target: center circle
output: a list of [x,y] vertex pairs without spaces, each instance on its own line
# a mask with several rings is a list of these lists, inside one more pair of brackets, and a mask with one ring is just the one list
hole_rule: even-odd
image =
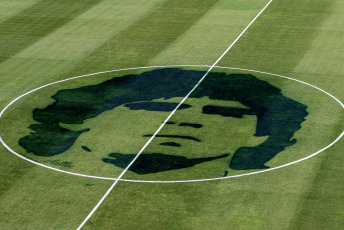
[[[33,110],[34,124],[30,125],[31,133],[21,138],[17,143],[29,153],[19,153],[1,139],[2,144],[14,154],[32,163],[54,170],[75,175],[100,179],[118,180],[114,177],[95,176],[73,171],[73,163],[77,162],[75,168],[81,171],[93,171],[102,174],[102,169],[115,172],[119,175],[124,170],[128,170],[120,180],[134,182],[169,183],[202,181],[232,178],[265,172],[281,168],[307,159],[318,154],[331,146],[343,136],[343,132],[331,143],[312,152],[300,154],[296,152],[299,137],[303,139],[301,128],[309,115],[307,105],[300,95],[293,96],[294,90],[285,86],[285,82],[296,83],[333,99],[344,108],[343,104],[333,96],[325,91],[307,83],[291,78],[275,74],[252,70],[228,67],[216,67],[202,80],[210,66],[190,65],[139,67],[101,72],[70,78],[42,86],[18,97],[1,111],[1,117],[9,107],[31,95],[45,95],[44,90],[54,92],[50,101]],[[165,120],[178,105],[178,110],[169,120]],[[66,83],[73,82],[72,86],[51,88]],[[135,157],[143,145],[147,145],[136,159]],[[191,91],[184,103],[178,104]],[[163,123],[162,129],[158,133],[154,133],[159,127]],[[78,161],[86,163],[77,165]],[[197,88],[192,90],[197,83]]]

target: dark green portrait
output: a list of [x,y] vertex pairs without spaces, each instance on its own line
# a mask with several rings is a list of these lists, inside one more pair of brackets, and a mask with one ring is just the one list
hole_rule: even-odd
[[[294,133],[301,128],[301,124],[307,115],[306,106],[283,95],[280,89],[249,74],[229,74],[218,72],[211,72],[188,98],[200,100],[205,97],[215,101],[230,101],[237,102],[241,107],[220,106],[210,103],[203,105],[200,109],[200,113],[210,118],[215,117],[221,119],[230,118],[241,119],[246,116],[254,116],[256,120],[254,137],[266,137],[264,142],[256,146],[241,146],[233,152],[220,152],[216,155],[195,158],[185,155],[172,155],[167,152],[142,153],[129,170],[138,174],[147,174],[190,167],[207,161],[220,160],[226,161],[227,167],[236,170],[262,169],[267,168],[266,163],[272,159],[278,154],[283,154],[283,150],[297,142],[293,137]],[[120,106],[124,106],[132,111],[139,110],[162,112],[169,112],[174,110],[178,104],[174,102],[154,101],[162,98],[166,100],[177,97],[181,98],[185,97],[206,72],[172,68],[166,68],[149,71],[136,75],[129,75],[113,78],[96,85],[92,85],[71,89],[61,90],[52,97],[56,102],[42,109],[34,109],[33,117],[37,124],[33,124],[29,127],[33,132],[19,140],[19,145],[23,147],[28,153],[49,158],[51,156],[62,155],[73,146],[76,140],[84,133],[92,131],[88,128],[77,130],[66,129],[62,124],[83,124],[86,119],[95,119],[101,114]],[[157,134],[156,138],[164,138],[160,145],[167,146],[172,149],[184,148],[178,140],[187,140],[191,142],[206,142],[194,133],[200,132],[204,127],[204,123],[188,121],[176,123],[171,119],[165,126],[176,126],[191,130],[190,133]],[[105,164],[111,164],[125,169],[137,153],[107,152],[100,160]],[[180,111],[191,109],[194,105],[186,103],[181,105],[176,113]],[[86,145],[82,146],[83,151],[92,153],[92,149]],[[232,139],[224,137],[226,145],[231,145]],[[154,133],[147,134],[141,137],[148,139]]]

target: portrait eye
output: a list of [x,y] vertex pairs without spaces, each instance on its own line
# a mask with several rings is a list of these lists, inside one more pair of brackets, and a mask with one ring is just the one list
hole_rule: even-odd
[[256,113],[249,109],[237,108],[228,107],[224,107],[208,105],[209,106],[205,106],[202,108],[202,112],[205,114],[214,115],[220,115],[226,117],[232,117],[239,118],[243,118],[243,115],[255,115]]
[[[155,111],[159,111],[166,112],[173,111],[178,105],[178,103],[160,102],[137,102],[139,103],[135,103],[125,104],[125,107],[127,107],[131,110],[140,110]],[[191,106],[186,104],[182,104],[178,109],[178,110],[182,109],[186,109],[191,107]]]

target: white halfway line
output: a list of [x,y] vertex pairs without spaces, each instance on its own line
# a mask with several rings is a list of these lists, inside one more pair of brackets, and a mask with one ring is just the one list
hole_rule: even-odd
[[132,165],[140,155],[151,142],[163,127],[178,109],[184,102],[200,84],[205,78],[209,73],[216,65],[228,52],[242,36],[256,20],[265,10],[270,4],[273,0],[270,0],[265,6],[255,17],[246,27],[235,40],[225,51],[214,63],[192,89],[183,99],[169,115],[157,130],[142,148],[132,161],[129,164],[122,172],[107,191],[97,204],[85,219],[79,226],[76,230],[80,230],[90,218],[106,198],[118,182]]

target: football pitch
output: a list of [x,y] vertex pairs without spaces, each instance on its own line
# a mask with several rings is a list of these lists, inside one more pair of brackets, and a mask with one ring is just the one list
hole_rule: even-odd
[[127,0],[0,0],[0,229],[224,229],[344,229],[344,179],[343,175],[344,95],[344,2],[339,0]]

